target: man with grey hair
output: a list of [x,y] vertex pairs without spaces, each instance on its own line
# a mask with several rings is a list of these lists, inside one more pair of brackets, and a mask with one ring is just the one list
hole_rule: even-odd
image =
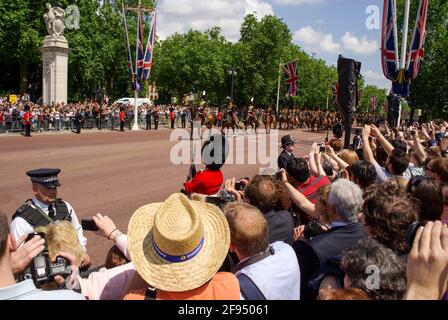
[[[312,266],[307,272],[303,279],[304,285],[308,284],[308,288],[301,288],[307,290],[311,287],[315,290],[317,290],[321,281],[326,274],[331,274],[340,275],[339,265],[343,251],[356,245],[358,241],[367,237],[364,227],[358,222],[358,218],[362,205],[362,192],[359,186],[348,180],[344,179],[339,179],[331,185],[327,210],[331,229],[311,239],[308,244],[304,244],[302,240],[298,240],[293,243],[293,247],[299,260],[300,265],[306,264]],[[314,290],[313,295],[318,293]],[[304,295],[309,296],[309,292]]]

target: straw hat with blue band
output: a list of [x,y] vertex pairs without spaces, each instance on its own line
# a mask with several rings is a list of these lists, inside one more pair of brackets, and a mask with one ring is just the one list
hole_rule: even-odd
[[221,210],[216,206],[201,202],[189,200],[185,195],[178,193],[169,197],[165,202],[146,205],[138,209],[131,218],[128,228],[129,249],[133,264],[141,277],[150,285],[158,289],[173,292],[187,291],[200,287],[211,279],[220,268],[228,252],[230,243],[230,233],[227,221]]

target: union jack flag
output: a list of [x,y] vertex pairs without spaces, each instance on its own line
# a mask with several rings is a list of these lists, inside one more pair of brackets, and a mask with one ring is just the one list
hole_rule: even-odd
[[407,65],[406,64],[407,75],[409,79],[414,80],[418,75],[421,63],[424,57],[424,51],[423,47],[425,42],[426,34],[426,25],[428,4],[428,0],[420,0],[419,8],[415,27],[412,38],[411,45],[409,49]]
[[333,105],[338,106],[338,101],[339,89],[339,85],[337,81],[334,81],[332,85],[332,91],[333,95],[332,102]]
[[293,62],[283,65],[283,70],[285,77],[285,83],[287,87],[287,91],[286,96],[296,96],[298,92],[298,79],[299,81],[298,72],[297,64],[298,66],[298,61],[293,61]]
[[139,11],[138,16],[138,20],[137,41],[137,59],[136,82],[136,87],[138,91],[141,91],[142,87],[141,82],[143,78],[144,58],[144,54],[143,41],[144,37],[143,32],[143,24],[142,20],[143,18],[141,13]]
[[383,18],[381,47],[382,57],[382,64],[383,72],[386,78],[392,81],[396,81],[399,66],[398,65],[398,39],[396,39],[395,10],[395,0],[384,0],[384,5]]
[[150,31],[144,58],[143,73],[143,77],[142,75],[143,80],[148,80],[151,72],[151,70],[153,63],[154,58],[153,60],[154,47],[156,35],[156,14],[155,11],[152,15],[150,25]]

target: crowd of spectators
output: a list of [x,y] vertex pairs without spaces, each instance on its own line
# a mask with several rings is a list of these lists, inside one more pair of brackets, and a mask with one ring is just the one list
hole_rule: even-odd
[[[69,130],[75,130],[75,117],[78,112],[82,121],[82,128],[87,129],[109,129],[114,130],[119,128],[120,121],[119,117],[120,109],[124,109],[126,117],[126,127],[130,129],[133,125],[134,121],[134,109],[133,105],[124,105],[120,103],[111,103],[105,102],[101,105],[94,101],[87,100],[83,102],[65,104],[60,102],[50,106],[33,103],[27,100],[21,100],[11,103],[0,97],[0,133],[19,132],[24,131],[23,115],[25,111],[25,105],[29,106],[31,110],[31,132],[39,132]],[[171,112],[174,112],[175,123],[176,127],[185,127],[184,123],[189,123],[191,119],[191,115],[189,109],[183,106],[175,105],[156,105],[143,104],[138,107],[138,123],[141,128],[157,128],[159,125],[169,127],[171,118]],[[217,112],[214,108],[211,112]]]
[[[313,144],[307,157],[289,159],[285,167],[273,176],[263,176],[223,179],[222,164],[204,160],[205,170],[190,176],[182,193],[175,193],[161,203],[152,203],[140,208],[132,215],[126,234],[120,231],[109,217],[99,213],[92,219],[100,230],[96,232],[113,243],[104,268],[83,274],[77,273],[80,262],[79,242],[63,233],[64,243],[57,240],[56,231],[43,228],[53,258],[58,252],[71,263],[72,273],[68,279],[56,276],[55,283],[67,286],[58,297],[62,299],[118,299],[135,300],[152,299],[271,300],[275,299],[298,300],[353,300],[448,299],[448,126],[447,122],[439,121],[424,124],[416,123],[396,129],[366,125],[356,132],[352,146],[347,150],[339,150],[340,134],[324,145]],[[2,273],[0,284],[0,297],[17,298],[8,294],[8,289],[23,285],[13,280],[43,247],[38,236],[18,247],[15,238],[9,234],[6,215],[0,214],[0,266]],[[202,152],[223,152],[217,136],[205,145]],[[36,298],[54,298],[51,292],[35,290],[31,293]]]

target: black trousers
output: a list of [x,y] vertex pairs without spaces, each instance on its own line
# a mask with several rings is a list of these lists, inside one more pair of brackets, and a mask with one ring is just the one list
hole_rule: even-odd
[[26,124],[25,127],[25,136],[29,136],[30,138],[31,134],[31,124]]
[[181,122],[182,128],[186,128],[186,120],[185,119],[181,119]]
[[124,128],[125,122],[122,122],[121,120],[120,125],[120,131],[124,131]]
[[76,133],[79,134],[81,133],[81,123],[78,121],[75,122],[76,129]]
[[171,129],[174,129],[175,120],[173,119],[171,119]]
[[151,119],[150,118],[148,119],[147,117],[146,122],[146,130],[151,130]]
[[158,130],[158,120],[155,120],[154,123],[155,130]]

